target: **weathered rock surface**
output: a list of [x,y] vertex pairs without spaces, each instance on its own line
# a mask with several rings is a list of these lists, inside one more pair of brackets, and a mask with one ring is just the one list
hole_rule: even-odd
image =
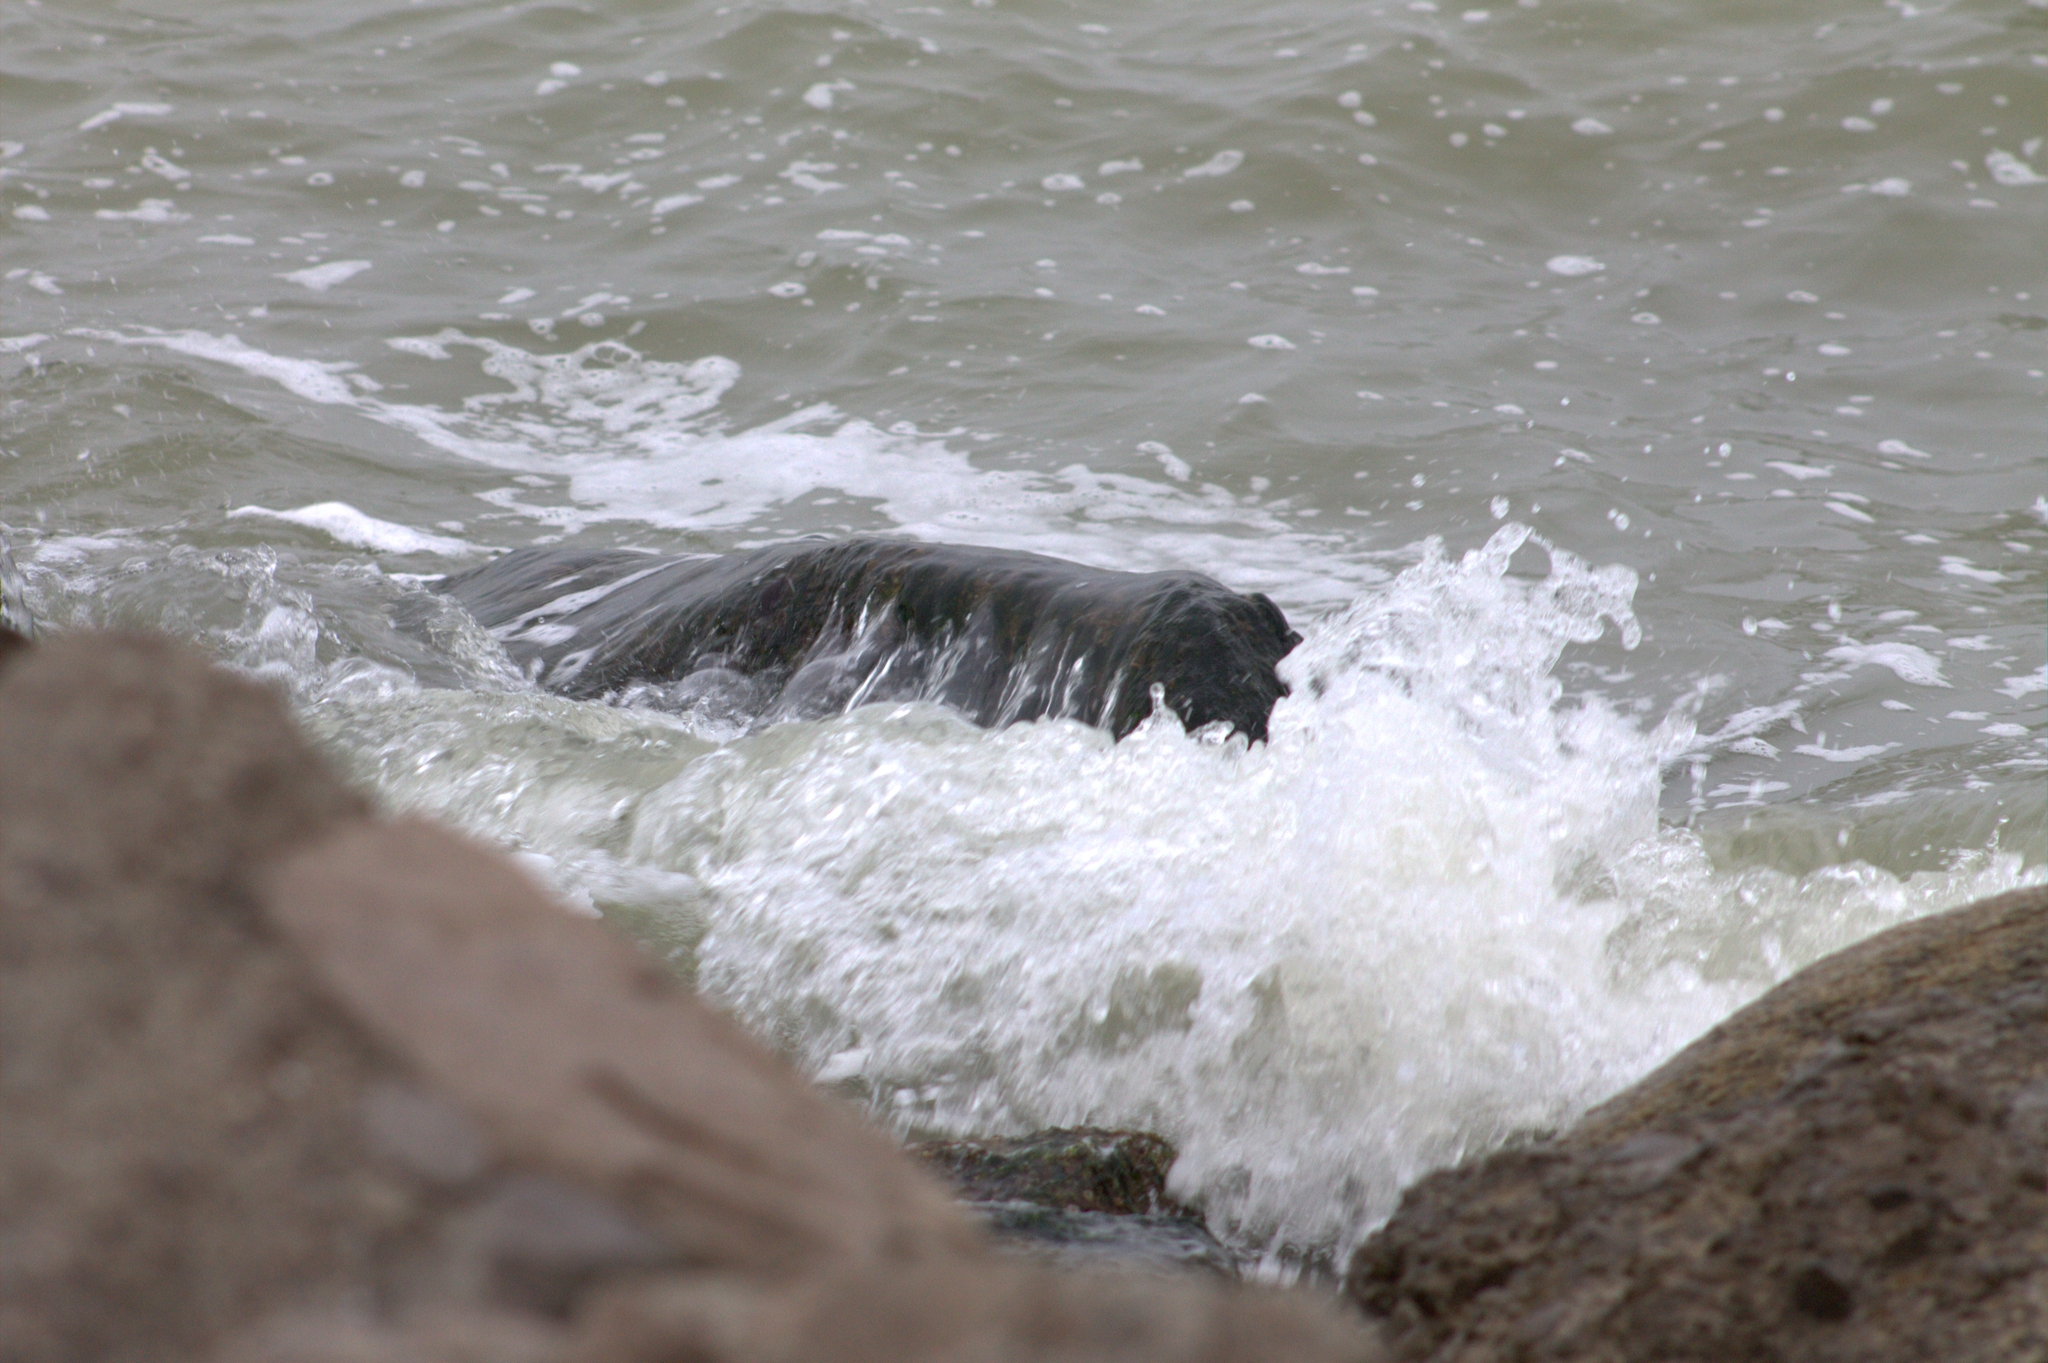
[[1053,1128],[1022,1137],[924,1141],[909,1146],[910,1154],[949,1179],[964,1200],[975,1202],[1027,1202],[1051,1208],[1114,1214],[1178,1213],[1183,1211],[1166,1193],[1165,1183],[1177,1153],[1169,1141],[1152,1133],[1086,1128]]
[[1080,1281],[989,1253],[983,1233],[934,1180],[595,925],[563,913],[499,858],[423,823],[379,824],[299,739],[274,696],[157,640],[119,636],[58,638],[0,659],[0,1358],[105,1363],[579,1363],[583,1360],[1012,1359],[1362,1359],[1374,1356],[1358,1330],[1310,1300],[1108,1273]]
[[1736,1015],[1560,1140],[1430,1176],[1410,1190],[1394,1217],[1354,1255],[1345,1284],[1399,1358],[1440,1361],[1567,1359],[1621,1363],[1688,1360],[2048,1360],[2048,955],[2048,889],[2013,893],[1887,933],[1812,967]]
[[578,698],[633,695],[664,708],[706,710],[723,718],[822,717],[868,701],[925,699],[950,705],[985,727],[1043,718],[1074,718],[1125,737],[1152,712],[1154,685],[1190,730],[1221,721],[1253,740],[1265,739],[1271,708],[1288,690],[1273,667],[1300,639],[1268,597],[1238,594],[1200,573],[1108,571],[1029,553],[875,538],[797,541],[732,555],[662,558],[629,552],[544,548],[519,550],[451,579],[445,586],[547,687]]
[[1177,1155],[1172,1143],[1153,1133],[1092,1128],[1054,1128],[1023,1137],[925,1141],[908,1147],[912,1155],[948,1179],[963,1200],[973,1206],[1004,1246],[1068,1264],[1118,1262],[1151,1267],[1197,1269],[1230,1277],[1238,1271],[1235,1257],[1209,1233],[1201,1217],[1167,1195],[1165,1182]]

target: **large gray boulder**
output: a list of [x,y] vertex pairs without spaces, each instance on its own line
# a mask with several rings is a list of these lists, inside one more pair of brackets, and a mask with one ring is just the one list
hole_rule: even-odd
[[27,1363],[401,1363],[793,1363],[798,1359],[1363,1360],[1375,1356],[1358,1327],[1311,1299],[1121,1273],[1074,1278],[991,1253],[978,1224],[892,1144],[783,1066],[598,924],[567,914],[499,856],[422,822],[381,823],[299,738],[275,695],[157,639],[103,635],[60,638],[0,654],[0,1358]]

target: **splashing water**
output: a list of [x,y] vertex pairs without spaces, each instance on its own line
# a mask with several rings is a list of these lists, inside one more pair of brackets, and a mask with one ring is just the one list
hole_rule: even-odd
[[[1070,720],[984,731],[934,704],[885,705],[733,735],[676,715],[547,697],[517,678],[480,630],[433,614],[426,592],[383,583],[438,633],[435,649],[323,660],[322,625],[245,563],[243,623],[218,634],[248,664],[293,680],[309,723],[389,803],[436,813],[515,846],[573,902],[605,911],[792,1060],[902,1131],[1001,1132],[1080,1122],[1151,1127],[1181,1144],[1174,1189],[1203,1203],[1216,1229],[1285,1261],[1328,1260],[1390,1210],[1401,1187],[1430,1168],[1571,1119],[1776,978],[1877,928],[2019,882],[2021,858],[1993,853],[1906,879],[1853,863],[1807,874],[1716,868],[1692,832],[1658,825],[1659,767],[1694,741],[1682,715],[1645,732],[1598,701],[1565,701],[1551,672],[1567,646],[1633,630],[1629,575],[1556,552],[1542,579],[1508,572],[1529,532],[1514,524],[1454,562],[1435,543],[1385,591],[1307,629],[1265,746],[1189,737],[1164,710],[1122,743]],[[443,689],[423,689],[410,675],[430,653]]]

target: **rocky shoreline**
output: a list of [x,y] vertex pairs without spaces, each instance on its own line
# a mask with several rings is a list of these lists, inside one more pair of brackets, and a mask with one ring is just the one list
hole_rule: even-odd
[[[1801,972],[1558,1138],[1425,1177],[1350,1262],[1342,1297],[1244,1287],[1164,1189],[1171,1148],[1143,1134],[1082,1131],[900,1150],[707,1009],[601,925],[562,912],[503,858],[427,823],[380,821],[299,736],[276,696],[162,640],[118,633],[22,641],[0,632],[0,1357],[121,1363],[628,1363],[691,1360],[1405,1360],[2048,1359],[2048,889],[2025,890],[1890,931]],[[1106,1224],[1158,1230],[1168,1248],[1120,1265],[1090,1247],[1087,1227]]]

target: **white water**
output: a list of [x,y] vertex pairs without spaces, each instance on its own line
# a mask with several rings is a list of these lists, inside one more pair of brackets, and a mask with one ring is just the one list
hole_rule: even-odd
[[1081,1122],[1156,1128],[1181,1144],[1175,1191],[1203,1200],[1217,1229],[1287,1258],[1341,1248],[1390,1211],[1400,1188],[1426,1170],[1520,1133],[1562,1124],[1796,966],[1889,924],[2021,882],[2018,854],[1978,853],[1941,872],[1898,876],[1853,862],[1799,875],[1765,868],[1718,870],[1694,834],[1657,821],[1660,769],[1702,745],[1682,710],[1647,729],[1598,703],[1565,701],[1552,672],[1562,650],[1610,631],[1633,636],[1633,574],[1557,555],[1543,578],[1508,571],[1528,532],[1511,522],[1483,549],[1452,560],[1433,547],[1388,588],[1317,624],[1283,670],[1294,686],[1262,747],[1190,739],[1164,714],[1123,743],[1069,721],[983,732],[935,705],[873,706],[830,721],[782,724],[734,741],[660,713],[563,701],[524,688],[486,637],[446,603],[362,569],[353,590],[425,611],[458,687],[424,690],[401,665],[321,656],[322,623],[264,555],[221,556],[243,612],[212,636],[225,651],[294,687],[314,728],[394,805],[430,810],[516,848],[573,903],[612,915],[799,1064],[903,1129],[988,1133]]

